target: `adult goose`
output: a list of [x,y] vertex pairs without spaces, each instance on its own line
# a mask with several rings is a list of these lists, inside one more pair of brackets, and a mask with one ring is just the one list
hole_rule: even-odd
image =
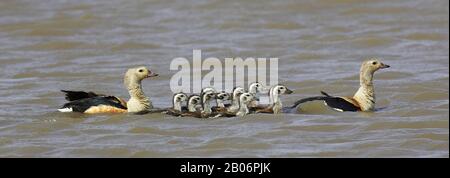
[[322,100],[325,104],[333,109],[341,112],[348,111],[354,112],[359,111],[374,111],[375,107],[375,93],[374,88],[373,77],[375,72],[381,69],[389,68],[390,66],[381,62],[377,59],[371,59],[363,62],[360,69],[360,86],[356,93],[352,97],[348,97],[332,96],[322,91],[321,92],[323,96],[319,96],[306,98],[299,100],[290,108],[294,109],[301,104],[309,101]]
[[127,103],[124,100],[114,96],[109,96],[98,94],[91,92],[75,91],[71,91],[61,90],[66,94],[66,98],[69,102],[64,104],[59,110],[61,112],[77,112],[89,114],[106,113],[143,113],[147,112],[153,108],[151,100],[144,94],[141,83],[143,79],[154,77],[158,76],[158,74],[152,72],[145,67],[137,67],[129,69],[125,74],[124,81],[125,88],[127,88],[130,96],[130,98]]

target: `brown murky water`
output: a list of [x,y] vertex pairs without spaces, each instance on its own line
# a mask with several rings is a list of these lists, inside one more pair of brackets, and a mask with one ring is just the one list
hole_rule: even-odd
[[[365,1],[346,0],[228,1],[161,0],[139,1],[112,0],[96,1],[57,1],[7,0],[0,3],[0,157],[449,157],[449,2],[445,0]],[[358,87],[358,71],[362,58],[377,56],[392,67],[376,74],[377,108],[384,108],[374,113],[335,113],[314,103],[306,107],[306,112],[301,114],[267,115],[251,115],[242,119],[232,118],[203,120],[191,118],[176,119],[160,114],[141,115],[86,115],[55,112],[65,101],[59,89],[87,90],[127,97],[127,93],[122,86],[122,76],[127,67],[146,65],[160,73],[160,77],[144,82],[145,91],[157,107],[170,107],[169,79],[176,71],[168,71],[170,62],[175,57],[192,58],[192,49],[202,49],[204,57],[278,57],[280,61],[279,80],[295,90],[294,96],[281,98],[287,106],[298,98],[316,95],[321,89],[336,95],[351,95]]]

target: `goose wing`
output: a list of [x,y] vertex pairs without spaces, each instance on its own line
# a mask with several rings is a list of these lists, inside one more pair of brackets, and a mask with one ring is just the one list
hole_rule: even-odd
[[58,110],[63,112],[67,111],[71,112],[92,113],[105,113],[109,112],[113,113],[120,112],[125,112],[127,111],[127,107],[121,104],[121,102],[117,97],[111,96],[98,96],[94,97],[91,97],[77,100],[64,104],[62,108]]
[[106,95],[98,94],[97,94],[93,92],[77,91],[61,90],[61,91],[65,93],[65,99],[68,101],[73,101],[87,98],[91,98],[99,96],[104,96]]

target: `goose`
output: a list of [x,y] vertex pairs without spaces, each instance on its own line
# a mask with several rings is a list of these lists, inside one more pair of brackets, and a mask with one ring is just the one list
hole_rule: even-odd
[[390,66],[381,62],[378,59],[374,58],[363,62],[360,69],[360,86],[356,93],[351,97],[331,96],[325,92],[321,91],[322,96],[311,97],[302,99],[297,101],[291,108],[293,109],[301,104],[309,101],[320,100],[324,101],[325,105],[337,111],[343,112],[348,111],[352,112],[363,111],[374,111],[375,107],[375,94],[374,90],[373,77],[375,72],[381,69],[389,68]]
[[232,113],[236,113],[239,109],[239,98],[240,100],[239,96],[244,93],[245,93],[245,89],[241,87],[235,87],[233,90],[232,101],[231,105],[229,107],[228,106],[226,111]]
[[213,112],[221,112],[226,111],[226,107],[230,105],[231,104],[225,104],[226,101],[230,100],[231,97],[230,94],[227,93],[223,91],[221,92],[216,94],[216,104],[218,104],[214,107],[212,107]]
[[199,95],[191,95],[188,100],[187,107],[187,112],[197,112],[197,106],[201,104],[201,99]]
[[237,111],[236,116],[241,117],[245,116],[245,115],[249,114],[249,110],[248,106],[255,98],[253,94],[249,93],[244,93],[240,95],[240,106],[238,112]]
[[251,108],[257,113],[269,113],[278,114],[283,112],[283,105],[280,98],[281,95],[290,94],[291,94],[294,92],[288,88],[284,85],[277,85],[272,87],[271,87],[269,95],[272,102],[273,103],[268,105],[270,106],[260,106],[256,108]]
[[201,93],[200,98],[201,96],[202,112],[206,114],[211,114],[212,112],[211,102],[214,98],[215,99],[216,94],[212,91],[207,91],[203,93]]
[[[191,101],[196,101],[197,104],[189,105],[188,108],[190,108],[189,111],[181,114],[182,117],[187,117],[206,118],[211,117],[213,113],[212,108],[210,104],[213,98],[214,99],[216,94],[212,91],[206,91],[199,96],[193,97],[195,98]],[[201,104],[202,108],[201,110],[197,110],[195,106],[198,104]]]
[[249,93],[244,93],[239,95],[239,109],[235,112],[231,112],[225,111],[212,113],[211,116],[216,117],[216,118],[219,117],[242,117],[248,114],[249,114],[250,110],[249,110],[248,106],[252,101],[256,99],[257,100],[257,98],[255,98],[253,94]]
[[89,114],[106,113],[142,113],[147,112],[153,108],[152,102],[143,92],[141,83],[143,79],[155,77],[159,75],[153,72],[142,66],[141,67],[131,68],[125,73],[124,82],[125,87],[127,88],[130,96],[130,98],[127,103],[124,100],[114,96],[109,96],[98,94],[91,92],[77,91],[73,91],[61,90],[66,94],[66,98],[69,102],[64,104],[59,110],[61,112],[76,112]]
[[[254,82],[249,85],[248,93],[253,94],[256,98],[260,99],[259,98],[258,94],[263,92],[264,89],[265,91],[265,89],[262,84],[261,84],[258,82]],[[256,107],[259,103],[258,101],[254,100],[249,104],[249,107]]]
[[173,107],[166,110],[168,111],[164,112],[166,114],[174,116],[180,116],[182,113],[184,108],[185,111],[187,109],[182,107],[182,102],[186,101],[187,99],[187,95],[181,92],[179,93],[175,93],[173,97]]

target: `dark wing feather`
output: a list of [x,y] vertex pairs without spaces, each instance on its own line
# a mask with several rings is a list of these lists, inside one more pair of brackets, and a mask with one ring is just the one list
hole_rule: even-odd
[[294,103],[294,105],[290,107],[286,107],[286,108],[282,110],[287,110],[296,108],[299,105],[306,102],[313,101],[321,100],[326,102],[325,103],[330,107],[338,110],[345,111],[350,111],[355,112],[360,110],[360,107],[356,106],[353,104],[342,98],[332,96],[327,93],[323,91],[321,91],[321,94],[325,96],[318,96],[301,99]]
[[85,98],[83,99],[77,100],[64,104],[62,108],[72,108],[74,113],[75,112],[84,112],[88,109],[94,106],[104,105],[111,106],[122,109],[127,109],[126,107],[120,104],[120,102],[117,102],[117,98],[116,97],[106,96],[98,96],[96,97]]
[[60,90],[65,93],[65,99],[68,101],[73,101],[87,98],[91,98],[99,96],[104,96],[102,95],[91,92],[78,91],[74,91]]
[[299,100],[295,102],[293,106],[292,106],[288,108],[292,108],[292,109],[297,107],[299,105],[303,103],[311,101],[324,100],[329,97],[323,96],[316,96],[314,97],[304,98]]
[[324,99],[324,100],[329,107],[340,110],[341,111],[348,111],[355,112],[360,110],[360,107],[358,107],[353,104],[342,98],[336,97],[328,97]]

